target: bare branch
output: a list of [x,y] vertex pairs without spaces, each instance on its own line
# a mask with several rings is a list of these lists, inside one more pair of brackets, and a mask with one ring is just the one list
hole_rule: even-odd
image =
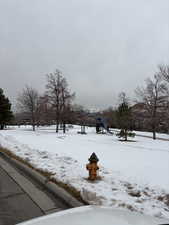
[[33,127],[33,130],[35,130],[36,117],[36,113],[38,108],[39,99],[39,95],[37,91],[33,88],[29,86],[25,86],[25,87],[21,93],[19,95],[17,99],[18,105],[18,106],[20,109],[21,110],[29,113],[31,118],[31,122]]

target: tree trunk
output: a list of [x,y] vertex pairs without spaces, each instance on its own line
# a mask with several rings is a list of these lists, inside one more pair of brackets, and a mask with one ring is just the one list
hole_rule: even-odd
[[35,130],[35,123],[34,114],[32,117],[32,126],[34,132]]
[[58,133],[59,129],[59,124],[57,120],[56,127],[56,133]]
[[34,132],[35,130],[35,115],[33,111],[32,112],[32,126]]
[[35,124],[32,124],[33,130],[34,132],[35,130]]
[[124,130],[125,137],[125,141],[127,141],[127,130]]
[[156,137],[156,132],[157,131],[153,130],[153,138],[155,141]]
[[56,112],[55,112],[56,126],[56,133],[60,132],[59,131],[59,115],[58,108]]
[[3,130],[4,129],[4,125],[2,123],[0,126],[0,130]]
[[66,133],[66,126],[64,122],[63,125],[63,133]]
[[153,136],[154,141],[156,138],[156,118],[154,116],[153,121],[152,128]]

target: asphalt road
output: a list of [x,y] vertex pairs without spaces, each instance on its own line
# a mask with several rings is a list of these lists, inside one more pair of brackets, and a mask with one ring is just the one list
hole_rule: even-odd
[[0,225],[12,225],[34,218],[44,215],[63,210],[69,207],[63,203],[60,199],[53,195],[29,177],[22,172],[24,171],[20,171],[0,156]]

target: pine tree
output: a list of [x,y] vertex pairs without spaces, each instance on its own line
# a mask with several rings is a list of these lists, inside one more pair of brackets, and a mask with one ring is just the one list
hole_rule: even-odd
[[4,129],[5,125],[7,125],[8,121],[9,123],[10,121],[13,117],[13,115],[11,109],[11,104],[8,98],[4,96],[6,95],[3,94],[3,89],[0,88],[0,128],[1,130]]
[[122,100],[122,103],[120,104],[116,113],[117,115],[116,114],[117,119],[118,127],[121,129],[119,133],[117,133],[117,136],[120,138],[124,138],[125,141],[127,141],[127,137],[129,136],[130,137],[134,137],[135,135],[136,134],[132,133],[132,117],[131,108],[130,108],[125,96],[124,96]]

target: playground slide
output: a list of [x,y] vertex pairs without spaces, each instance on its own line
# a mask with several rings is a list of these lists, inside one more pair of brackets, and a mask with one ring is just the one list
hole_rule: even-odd
[[101,118],[97,118],[96,121],[96,126],[100,129],[101,127],[103,132],[103,128],[107,133],[113,134],[114,133],[110,131],[106,121],[104,120],[106,119]]

